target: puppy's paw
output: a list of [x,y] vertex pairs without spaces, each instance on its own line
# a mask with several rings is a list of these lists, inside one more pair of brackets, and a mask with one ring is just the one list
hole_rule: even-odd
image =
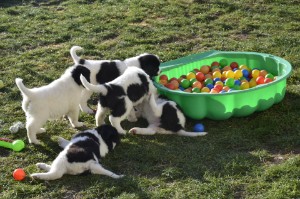
[[74,128],[83,127],[84,125],[84,123],[82,122],[78,122],[73,125]]
[[62,148],[64,148],[68,145],[69,141],[61,137],[58,137],[58,145]]
[[41,145],[41,142],[39,140],[35,139],[29,139],[29,143],[39,145]]
[[32,178],[36,179],[40,179],[40,174],[38,173],[34,173],[30,175]]
[[44,128],[40,128],[38,132],[36,133],[42,134],[40,133],[45,133],[46,131],[46,129]]
[[119,179],[124,177],[126,175],[121,175],[113,174],[111,177],[115,179]]
[[135,128],[133,128],[129,130],[129,133],[135,135],[137,134],[137,129]]
[[44,163],[36,163],[36,166],[40,169],[44,170],[48,170],[48,165]]

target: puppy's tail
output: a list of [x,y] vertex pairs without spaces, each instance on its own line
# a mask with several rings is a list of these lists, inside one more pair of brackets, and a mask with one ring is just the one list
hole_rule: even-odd
[[207,132],[188,132],[184,130],[181,130],[176,133],[181,136],[195,137],[199,136],[203,136],[207,134]]
[[85,60],[80,58],[81,57],[77,56],[76,51],[79,50],[83,50],[83,48],[79,46],[74,46],[70,49],[70,53],[73,60],[76,65],[79,64],[84,64]]
[[23,81],[22,79],[18,78],[16,78],[15,81],[17,86],[23,95],[27,96],[29,99],[33,94],[33,92],[29,89],[24,86]]
[[89,83],[83,75],[81,75],[80,78],[81,82],[86,89],[92,91],[96,93],[100,93],[104,95],[108,94],[107,93],[107,89],[104,85],[98,84],[100,85],[96,85]]

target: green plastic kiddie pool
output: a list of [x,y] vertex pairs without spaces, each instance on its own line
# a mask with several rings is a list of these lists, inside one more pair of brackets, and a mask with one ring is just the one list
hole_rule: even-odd
[[159,81],[159,76],[155,77],[154,85],[157,87],[159,93],[176,102],[182,109],[185,115],[193,119],[200,119],[207,118],[215,120],[223,120],[232,117],[240,117],[247,116],[257,111],[262,111],[268,109],[274,104],[279,102],[284,98],[286,90],[286,79],[290,76],[292,68],[289,62],[279,57],[268,54],[252,52],[237,52],[215,51],[210,51],[205,53],[195,54],[167,62],[161,64],[161,74],[159,75],[165,74],[169,77],[179,77],[196,68],[199,68],[203,65],[208,65],[213,62],[225,59],[230,63],[235,62],[246,65],[251,69],[256,68],[260,70],[266,70],[276,76],[277,76],[276,80],[266,84],[258,85],[255,87],[247,89],[224,93],[191,93],[175,90],[171,90],[158,83]]

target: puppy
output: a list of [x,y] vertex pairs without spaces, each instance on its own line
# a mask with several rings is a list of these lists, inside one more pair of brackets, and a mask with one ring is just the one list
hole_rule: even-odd
[[129,130],[129,133],[135,134],[150,135],[154,135],[155,133],[164,134],[175,134],[183,136],[188,136],[192,137],[199,136],[203,136],[207,134],[206,132],[188,132],[184,130],[186,119],[183,113],[176,103],[172,101],[164,99],[164,98],[156,96],[156,107],[148,103],[144,102],[135,107],[137,117],[142,117],[146,119],[149,124],[147,128],[143,128],[135,127]]
[[152,94],[156,93],[156,89],[153,84],[150,78],[142,69],[135,67],[128,67],[123,74],[114,80],[110,82],[103,84],[96,85],[90,84],[82,75],[80,78],[82,83],[87,89],[100,94],[96,116],[96,125],[98,126],[104,123],[105,115],[110,112],[109,118],[110,124],[117,129],[119,133],[124,134],[126,133],[120,124],[130,113],[133,107],[139,104],[145,100],[151,105],[155,105],[155,100]]
[[[103,84],[111,81],[123,74],[126,69],[130,66],[134,66],[143,69],[150,77],[157,76],[160,72],[159,66],[160,62],[158,56],[151,54],[145,53],[138,56],[126,59],[123,61],[117,60],[113,61],[105,60],[89,60],[81,59],[76,53],[77,50],[82,50],[81,46],[73,46],[70,50],[71,57],[73,58],[75,65],[82,65],[86,67],[92,71],[90,79],[92,84]],[[95,112],[92,109],[88,107],[87,102],[91,96],[93,92],[86,90],[84,90],[82,94],[80,105],[80,109],[84,112],[91,114]]]
[[122,175],[118,175],[110,171],[103,168],[99,162],[100,158],[105,156],[108,152],[113,150],[116,145],[119,144],[120,140],[117,130],[113,127],[109,125],[103,125],[94,129],[88,130],[83,131],[77,134],[69,141],[63,138],[59,138],[59,145],[64,149],[56,158],[51,165],[44,163],[36,163],[37,167],[48,172],[46,173],[35,173],[31,174],[31,177],[44,180],[53,180],[61,178],[65,174],[77,175],[87,171],[89,171],[94,174],[99,174],[109,176],[116,179],[124,176]]
[[17,77],[15,81],[17,86],[21,92],[23,97],[22,108],[26,115],[26,123],[27,135],[30,143],[36,144],[40,144],[36,137],[36,134],[45,132],[45,128],[42,128],[48,119],[56,119],[65,115],[67,115],[72,127],[80,127],[84,124],[78,121],[79,113],[79,106],[81,94],[85,89],[82,85],[79,77],[82,75],[90,81],[90,71],[84,67],[79,65],[71,67],[58,79],[47,85],[38,88],[34,88],[30,89],[25,87],[21,79]]

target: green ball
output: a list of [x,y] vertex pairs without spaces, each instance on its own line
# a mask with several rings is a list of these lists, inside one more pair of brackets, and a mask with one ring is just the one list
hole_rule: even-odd
[[228,63],[226,59],[221,59],[219,63],[220,63],[220,65],[222,68],[228,65]]
[[234,79],[232,78],[227,78],[225,81],[225,85],[231,88],[234,86]]
[[12,149],[15,151],[20,151],[25,147],[25,143],[21,140],[15,140],[12,144]]
[[190,85],[190,81],[186,79],[182,79],[180,83],[180,85],[184,88],[188,88]]

